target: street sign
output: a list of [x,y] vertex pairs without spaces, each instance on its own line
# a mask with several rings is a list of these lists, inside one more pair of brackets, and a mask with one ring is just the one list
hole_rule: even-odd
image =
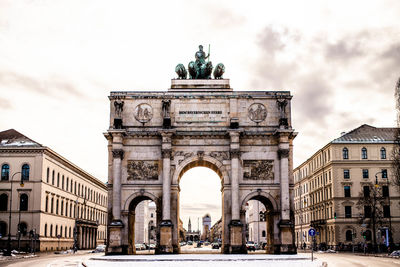
[[309,235],[313,237],[314,235],[315,237],[316,231],[314,228],[310,228],[312,229],[309,229],[308,234],[309,232]]

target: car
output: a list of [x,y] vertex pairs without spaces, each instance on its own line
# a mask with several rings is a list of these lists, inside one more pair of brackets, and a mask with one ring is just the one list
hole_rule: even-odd
[[101,252],[105,252],[106,246],[107,245],[98,245],[95,249],[94,253],[95,252],[96,253]]
[[217,242],[215,242],[211,244],[213,250],[214,249],[219,249],[220,248],[220,244]]
[[210,242],[206,241],[204,242],[204,246],[209,246],[210,244]]
[[246,243],[246,247],[248,251],[255,251],[255,245],[253,241],[249,241]]
[[193,245],[193,242],[192,241],[188,241],[187,244],[188,245]]
[[135,249],[138,250],[145,250],[146,248],[146,246],[142,244],[135,244]]
[[149,247],[150,250],[155,250],[156,246],[155,244],[150,244]]

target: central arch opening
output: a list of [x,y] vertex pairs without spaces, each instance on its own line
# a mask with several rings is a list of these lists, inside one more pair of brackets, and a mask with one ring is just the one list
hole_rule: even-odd
[[221,173],[213,164],[202,164],[202,167],[189,165],[184,168],[179,179],[179,210],[178,214],[179,222],[179,241],[181,253],[218,253],[221,251],[222,237],[222,210],[223,196],[221,191],[222,187]]

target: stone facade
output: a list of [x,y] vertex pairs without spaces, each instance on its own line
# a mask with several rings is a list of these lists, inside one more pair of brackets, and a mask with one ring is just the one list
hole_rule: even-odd
[[291,126],[291,94],[285,91],[234,91],[230,88],[229,80],[172,80],[171,88],[165,92],[110,92],[110,124],[105,136],[108,140],[109,162],[109,211],[110,209],[108,254],[134,254],[132,225],[134,218],[134,208],[141,200],[153,200],[157,206],[157,223],[159,221],[157,253],[179,253],[180,249],[178,240],[179,210],[179,182],[182,175],[188,170],[197,166],[204,166],[212,169],[220,176],[222,188],[222,253],[237,253],[246,252],[245,239],[245,204],[252,199],[259,199],[269,209],[270,238],[268,253],[295,253],[292,213],[293,209],[292,196],[293,184],[292,167],[292,142],[296,134]]
[[[267,224],[264,215],[266,211],[265,207],[260,201],[254,200],[250,200],[247,207],[246,212],[246,220],[248,227],[248,241],[252,241],[259,244],[266,243],[267,241]],[[259,214],[262,213],[262,215]]]
[[358,207],[358,202],[364,191],[364,187],[388,188],[388,196],[383,199],[385,205],[389,206],[390,216],[380,217],[381,225],[376,227],[377,244],[383,245],[387,229],[391,229],[394,243],[400,242],[400,211],[399,206],[400,194],[395,186],[390,183],[392,179],[391,155],[394,144],[395,128],[377,128],[367,125],[363,125],[346,134],[332,141],[312,155],[308,160],[301,164],[294,170],[295,184],[295,216],[296,246],[306,243],[308,247],[313,243],[307,231],[313,226],[317,231],[316,245],[336,249],[351,249],[352,245],[360,249],[360,245],[366,243],[372,245],[373,237],[363,238],[366,232],[373,233],[371,218],[365,218],[363,207]]
[[[48,251],[74,248],[74,230],[76,226],[77,244],[78,249],[95,248],[97,244],[104,244],[106,239],[107,207],[107,189],[105,184],[83,170],[49,148],[34,141],[12,129],[0,133],[0,165],[2,172],[0,184],[0,228],[1,234],[0,247],[4,249],[7,245],[8,233],[11,232],[12,248],[18,248],[18,221],[21,226],[20,248],[24,250],[31,249],[32,245],[30,231],[37,234],[36,251]],[[9,231],[10,198],[12,193],[11,216],[11,231]],[[24,181],[24,186],[19,185],[22,177]]]

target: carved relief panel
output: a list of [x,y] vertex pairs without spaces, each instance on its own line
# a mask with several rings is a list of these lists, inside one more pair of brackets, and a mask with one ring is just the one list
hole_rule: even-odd
[[160,167],[161,167],[158,161],[150,160],[140,161],[142,160],[128,160],[127,170],[128,174],[128,176],[127,180],[158,180],[159,175],[160,171]]
[[246,180],[272,180],[274,179],[274,175],[273,168],[274,167],[273,160],[244,160],[243,165],[244,169],[243,178]]

